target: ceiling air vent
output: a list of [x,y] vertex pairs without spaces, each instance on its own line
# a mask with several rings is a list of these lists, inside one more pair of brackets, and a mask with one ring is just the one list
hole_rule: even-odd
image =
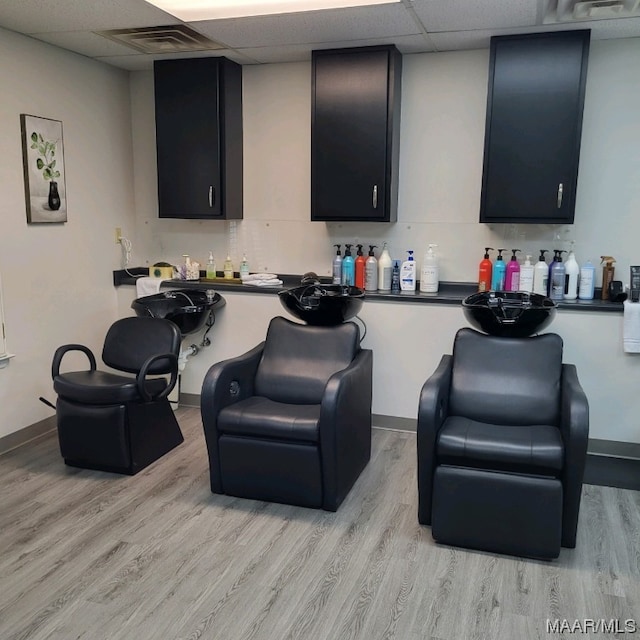
[[93,32],[141,52],[149,54],[186,52],[223,49],[224,47],[184,25],[157,26],[153,27],[97,31]]
[[640,0],[548,0],[544,18],[545,24],[601,20],[619,18],[636,17],[640,16]]

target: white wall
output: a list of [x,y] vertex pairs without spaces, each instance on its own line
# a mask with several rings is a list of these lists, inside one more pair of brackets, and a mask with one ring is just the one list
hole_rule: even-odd
[[151,242],[145,258],[152,263],[157,260],[180,261],[184,252],[204,261],[211,247],[220,262],[230,249],[236,265],[245,249],[252,269],[289,273],[329,273],[333,242],[389,242],[393,257],[403,257],[405,249],[415,249],[420,260],[429,241],[440,245],[442,280],[475,281],[484,246],[520,247],[536,256],[540,248],[559,248],[574,239],[579,262],[606,254],[617,257],[617,278],[628,281],[629,265],[640,262],[636,247],[637,213],[640,202],[640,149],[636,107],[640,102],[640,83],[636,82],[640,59],[640,39],[593,41],[590,50],[575,225],[487,225],[478,223],[487,92],[488,50],[406,55],[403,59],[403,76],[398,223],[310,223],[310,62],[244,67],[244,220],[237,222],[158,220],[155,178],[152,77],[150,72],[132,73],[134,133],[137,170],[144,172],[144,182],[136,182],[138,220]]
[[[114,228],[134,229],[134,213],[129,86],[127,73],[0,28],[0,84],[3,88],[0,103],[0,186],[0,272],[2,276],[8,352],[17,354],[8,367],[0,370],[0,438],[51,415],[52,411],[37,400],[40,395],[54,401],[50,371],[54,350],[63,343],[83,342],[99,350],[107,326],[116,318],[116,295],[112,282],[112,270],[120,267],[120,251],[114,240]],[[62,121],[68,210],[66,224],[27,225],[26,216],[20,125],[21,112]]]
[[[399,219],[395,224],[309,223],[310,145],[310,63],[276,64],[244,68],[245,219],[236,223],[157,219],[152,73],[122,71],[0,29],[0,81],[5,88],[0,106],[0,182],[4,191],[1,199],[0,272],[3,277],[9,351],[18,355],[0,374],[0,438],[53,413],[36,399],[41,395],[53,398],[49,370],[53,349],[66,342],[84,342],[99,350],[106,328],[114,318],[128,313],[130,290],[115,290],[111,283],[111,271],[121,265],[112,230],[118,225],[133,242],[133,265],[180,259],[183,252],[203,260],[212,247],[220,260],[230,247],[236,262],[245,248],[253,268],[284,273],[329,272],[332,242],[388,240],[395,256],[412,247],[421,253],[427,242],[438,242],[442,255],[442,279],[473,282],[484,245],[513,244],[536,249],[549,246],[555,234],[574,237],[579,260],[607,253],[618,257],[618,275],[626,280],[629,264],[639,263],[635,242],[638,229],[640,151],[636,106],[640,101],[640,41],[636,39],[591,43],[576,218],[573,227],[484,225],[478,223],[488,59],[488,51],[409,55],[404,58]],[[366,343],[376,348],[375,412],[413,418],[418,383],[449,347],[454,330],[462,324],[459,308],[367,303],[363,314],[372,332]],[[565,340],[568,357],[578,363],[592,403],[593,437],[640,442],[634,384],[640,359],[621,354],[619,314],[560,314],[554,326]],[[19,118],[21,112],[63,120],[69,220],[65,225],[26,225]],[[185,377],[185,392],[197,394],[210,358],[227,357],[260,340],[270,316],[282,312],[275,297],[234,294],[220,317],[211,352],[199,355]],[[396,372],[409,371],[410,383],[399,389]]]

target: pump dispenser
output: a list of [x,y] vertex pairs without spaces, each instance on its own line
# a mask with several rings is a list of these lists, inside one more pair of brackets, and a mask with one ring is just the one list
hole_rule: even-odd
[[565,264],[566,275],[565,279],[564,298],[568,300],[575,300],[578,296],[578,285],[580,269],[578,262],[577,262],[573,248],[574,243],[572,240],[571,246],[567,260]]
[[400,277],[400,285],[401,291],[414,293],[416,289],[416,263],[415,263],[412,250],[408,250],[408,257],[406,261],[402,263]]
[[233,279],[234,275],[234,269],[232,261],[230,255],[228,254],[224,263],[223,271],[225,279]]
[[549,297],[553,300],[563,300],[564,296],[566,270],[561,254],[565,252],[564,250],[554,250],[555,255],[550,267],[549,284]]
[[438,245],[436,244],[429,244],[427,251],[424,256],[420,281],[420,291],[427,293],[437,293],[439,286],[439,269],[437,255],[435,250]]
[[345,244],[345,251],[342,263],[342,280],[341,284],[345,286],[354,286],[355,278],[355,264],[351,252],[352,244]]
[[210,251],[209,256],[206,267],[206,279],[216,279],[216,266],[212,250]]
[[246,255],[246,253],[243,253],[243,255],[239,270],[240,277],[248,276],[249,274],[249,264]]
[[506,267],[505,290],[508,291],[518,291],[520,283],[520,266],[517,259],[516,253],[520,251],[519,249],[512,249],[512,257]]
[[365,291],[376,291],[378,288],[378,262],[374,254],[374,248],[378,247],[375,245],[369,245],[370,247],[368,255],[365,265],[365,285],[364,287]]
[[506,249],[501,249],[497,249],[498,253],[495,264],[493,266],[493,271],[491,289],[495,291],[499,291],[504,290],[506,271],[506,267],[501,253]]
[[534,267],[533,286],[533,293],[546,296],[548,295],[548,283],[549,269],[547,263],[546,263],[544,254],[549,250],[543,250],[540,250],[539,260]]
[[341,284],[342,278],[342,267],[341,244],[333,244],[337,249],[337,253],[333,260],[332,267],[332,280],[333,284]]
[[491,287],[492,271],[493,265],[490,259],[489,252],[495,249],[486,246],[484,257],[479,266],[478,285],[478,291],[480,292],[489,291]]
[[365,289],[365,265],[366,261],[364,257],[362,249],[363,245],[361,244],[357,244],[357,256],[355,260],[355,286],[361,289]]
[[387,246],[386,241],[383,245],[383,250],[379,260],[378,261],[378,290],[383,291],[391,291],[392,268],[393,264]]
[[520,277],[519,290],[525,292],[533,293],[534,281],[534,267],[531,262],[531,255],[527,255],[525,262],[520,268]]
[[613,281],[615,268],[613,265],[617,261],[611,256],[601,256],[601,264],[603,265],[602,280],[602,287],[601,300],[609,300],[609,284]]

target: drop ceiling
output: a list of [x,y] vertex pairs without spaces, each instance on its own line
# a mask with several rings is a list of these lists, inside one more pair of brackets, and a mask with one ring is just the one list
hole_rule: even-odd
[[[586,28],[591,29],[593,40],[640,37],[640,0],[401,0],[396,3],[251,17],[185,22],[141,0],[0,0],[0,27],[8,29],[123,69],[132,70],[150,69],[154,59],[185,57],[225,56],[241,64],[258,64],[309,60],[313,49],[334,48],[394,43],[403,54],[413,53],[488,48],[491,36],[497,35]],[[123,42],[112,31],[141,30],[128,34]]]

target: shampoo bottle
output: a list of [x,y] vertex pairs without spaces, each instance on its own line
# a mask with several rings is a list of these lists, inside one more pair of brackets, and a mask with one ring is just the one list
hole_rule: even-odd
[[578,295],[578,289],[580,268],[575,256],[572,245],[565,265],[565,279],[564,298],[568,300],[575,300]]
[[362,249],[363,245],[361,244],[357,244],[357,256],[355,260],[355,286],[361,289],[365,289],[365,271],[366,261],[364,257]]
[[[520,268],[520,277],[519,290],[525,292],[533,293],[534,283],[534,273],[535,267],[531,263],[531,255],[527,255],[525,262]],[[546,263],[545,265],[545,274],[546,272]]]
[[241,278],[249,275],[249,264],[246,255],[246,253],[244,253],[242,259],[239,270],[239,274]]
[[234,270],[232,261],[230,255],[228,254],[226,259],[224,263],[223,271],[225,279],[232,279],[234,276]]
[[391,289],[391,293],[400,293],[401,290],[400,285],[400,260],[393,260],[392,275]]
[[341,284],[344,286],[354,286],[355,278],[355,264],[351,252],[352,244],[345,244],[345,251],[342,263],[342,280]]
[[427,293],[437,293],[439,286],[439,271],[437,255],[435,250],[438,245],[436,244],[429,244],[427,251],[424,256],[420,281],[420,291]]
[[479,266],[478,287],[479,292],[489,291],[491,287],[492,272],[493,266],[488,252],[494,249],[488,246],[485,250],[484,257]]
[[503,249],[497,249],[498,255],[495,263],[493,267],[493,271],[491,289],[495,291],[500,291],[504,290],[506,271],[506,267],[502,255]]
[[549,297],[553,300],[563,300],[564,294],[566,270],[561,255],[564,251],[562,250],[554,250],[555,255],[550,267],[549,286]]
[[601,256],[601,264],[603,265],[602,280],[602,287],[601,300],[609,300],[609,285],[614,278],[615,266],[614,268],[615,259],[610,256]]
[[408,250],[408,259],[402,263],[400,277],[400,285],[401,291],[410,292],[414,293],[416,289],[416,272],[415,263],[412,250]]
[[376,245],[369,245],[370,247],[367,259],[365,265],[365,291],[376,291],[378,288],[378,263],[373,251]]
[[539,259],[534,268],[533,293],[546,296],[548,295],[548,278],[549,270],[544,254],[549,250],[540,250],[540,254]]
[[337,252],[333,260],[332,267],[332,284],[341,284],[342,278],[342,267],[341,244],[333,244],[337,248]]
[[209,256],[206,267],[206,279],[216,279],[216,266],[212,250],[210,251]]
[[506,267],[505,290],[508,291],[518,291],[520,284],[520,266],[517,259],[516,253],[520,251],[519,249],[512,249],[512,257]]
[[578,298],[582,300],[590,300],[594,298],[595,274],[596,269],[592,262],[589,260],[581,267],[580,272]]
[[392,260],[388,251],[386,241],[383,246],[383,250],[378,261],[378,290],[383,291],[391,291],[392,265]]

